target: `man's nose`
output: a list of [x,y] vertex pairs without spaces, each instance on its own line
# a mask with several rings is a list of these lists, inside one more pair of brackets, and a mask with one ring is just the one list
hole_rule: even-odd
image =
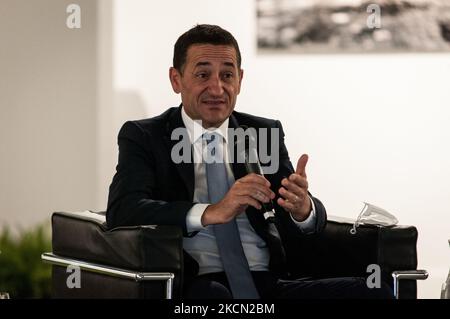
[[220,77],[221,76],[215,76],[211,77],[209,82],[208,85],[208,93],[214,96],[222,96],[224,92],[223,85],[223,83]]

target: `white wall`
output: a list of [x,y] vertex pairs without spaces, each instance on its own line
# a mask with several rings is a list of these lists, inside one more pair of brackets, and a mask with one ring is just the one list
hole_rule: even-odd
[[27,0],[1,0],[0,5],[0,209],[0,226],[7,224],[15,229],[19,226],[25,228],[36,223],[49,222],[50,213],[60,210],[79,210],[94,206],[97,200],[96,157],[97,114],[96,105],[97,84],[96,3],[89,0],[76,1],[83,7],[82,29],[72,31],[66,27],[66,7],[72,1],[50,0],[31,1]]
[[[127,119],[157,115],[170,106],[178,105],[179,97],[173,94],[168,79],[168,69],[171,64],[173,44],[179,35],[197,23],[219,24],[234,34],[240,45],[243,56],[244,79],[243,88],[237,104],[238,110],[282,120],[286,134],[286,142],[294,163],[303,152],[311,155],[307,169],[311,191],[324,202],[330,214],[355,218],[365,201],[385,208],[397,216],[401,224],[417,225],[419,232],[418,252],[419,267],[429,270],[431,275],[427,281],[419,283],[419,297],[438,298],[450,265],[450,255],[447,241],[450,237],[450,174],[449,127],[445,125],[450,119],[448,84],[450,80],[450,54],[350,55],[258,55],[256,51],[255,29],[256,23],[254,1],[217,1],[205,0],[175,1],[115,0],[113,10],[113,85],[115,92],[115,131]],[[102,164],[111,167],[117,158],[110,156],[111,162]],[[107,186],[106,182],[99,191],[105,193]]]

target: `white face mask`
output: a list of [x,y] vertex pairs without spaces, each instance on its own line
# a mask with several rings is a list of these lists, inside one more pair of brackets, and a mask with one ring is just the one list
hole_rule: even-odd
[[371,204],[364,202],[364,206],[362,210],[358,216],[353,226],[353,227],[350,231],[351,234],[356,234],[356,228],[361,224],[366,224],[387,227],[397,225],[398,221],[396,217],[385,210],[381,208]]

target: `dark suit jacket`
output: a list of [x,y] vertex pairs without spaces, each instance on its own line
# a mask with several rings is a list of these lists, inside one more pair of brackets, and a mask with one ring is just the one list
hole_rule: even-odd
[[[171,149],[179,141],[170,139],[174,128],[185,127],[181,118],[181,106],[173,108],[154,118],[125,122],[118,135],[119,155],[117,170],[110,187],[107,211],[107,223],[109,227],[156,224],[157,225],[177,225],[183,229],[184,236],[191,236],[196,234],[188,234],[186,227],[186,215],[193,205],[194,183],[194,167],[192,163],[185,163],[175,164],[171,159]],[[229,120],[229,128],[236,128],[243,125],[257,129],[262,128],[268,128],[270,139],[270,128],[279,128],[279,150],[272,150],[279,152],[279,168],[277,173],[264,176],[270,181],[272,190],[277,194],[283,178],[289,176],[294,170],[290,161],[284,142],[284,134],[280,122],[234,111]],[[275,273],[280,276],[285,276],[285,263],[283,246],[279,240],[274,240],[263,214],[250,206],[246,211],[247,216],[256,233],[268,243],[271,257],[269,267]],[[276,215],[276,225],[282,239],[289,235],[304,236],[300,230],[292,221],[288,213],[278,206],[274,200]],[[324,228],[326,221],[326,215],[325,208],[319,200],[313,197],[317,215],[316,224],[316,232],[320,231]],[[198,271],[198,264],[186,252],[184,260],[186,277],[196,275]],[[245,164],[233,163],[232,168],[236,180],[246,175]],[[272,152],[268,144],[268,155]]]

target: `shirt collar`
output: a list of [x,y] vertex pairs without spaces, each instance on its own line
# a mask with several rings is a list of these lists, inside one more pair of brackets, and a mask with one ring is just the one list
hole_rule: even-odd
[[220,135],[224,138],[225,144],[227,141],[227,133],[229,118],[226,119],[218,128],[204,129],[200,123],[200,120],[194,120],[188,116],[185,110],[183,105],[182,107],[181,114],[183,122],[188,132],[189,137],[193,145],[205,132],[216,133]]

